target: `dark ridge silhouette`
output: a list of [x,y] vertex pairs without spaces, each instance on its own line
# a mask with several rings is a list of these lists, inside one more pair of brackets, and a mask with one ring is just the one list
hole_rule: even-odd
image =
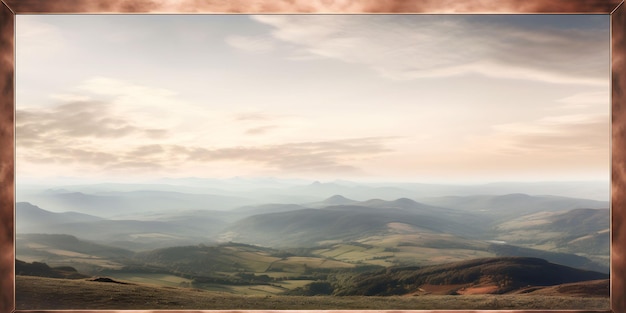
[[99,278],[91,279],[89,280],[91,281],[98,282],[111,283],[122,284],[127,285],[128,283],[117,281],[107,277],[97,277]]
[[90,276],[79,273],[75,268],[68,266],[55,267],[51,267],[47,264],[42,262],[35,262],[29,263],[15,259],[15,274],[17,275],[34,276],[56,278],[77,279],[86,278]]

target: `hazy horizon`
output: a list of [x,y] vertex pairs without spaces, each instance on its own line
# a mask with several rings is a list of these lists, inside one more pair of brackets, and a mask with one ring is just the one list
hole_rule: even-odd
[[147,179],[143,178],[112,178],[108,179],[60,176],[55,176],[48,179],[40,179],[27,180],[16,177],[16,185],[27,186],[45,185],[50,186],[86,185],[103,184],[164,184],[197,180],[198,181],[246,181],[250,182],[259,181],[277,181],[288,182],[296,184],[305,184],[320,183],[324,184],[339,183],[349,183],[369,185],[400,184],[448,185],[465,185],[470,186],[496,184],[548,184],[552,183],[556,184],[581,183],[604,183],[609,184],[609,180],[597,179],[544,180],[538,179],[501,180],[485,179],[481,179],[477,177],[467,178],[462,178],[451,180],[422,180],[414,179],[372,178],[359,179],[357,178],[348,179],[344,178],[332,178],[320,179],[313,177],[289,177],[283,178],[275,176],[241,176],[219,177],[183,176],[168,176],[156,177]]
[[[390,201],[406,198],[418,201],[429,197],[462,196],[501,196],[515,194],[526,194],[530,196],[551,196],[608,201],[610,197],[610,183],[606,181],[540,181],[460,182],[452,183],[416,181],[371,181],[336,179],[335,180],[285,179],[270,177],[234,177],[222,179],[194,177],[174,178],[163,177],[158,179],[135,181],[108,181],[65,178],[64,180],[29,182],[16,182],[16,201],[36,204],[49,205],[46,197],[65,194],[69,197],[81,195],[86,196],[131,195],[136,192],[144,193],[149,192],[155,196],[170,194],[242,197],[256,204],[283,202],[290,203],[305,203],[324,200],[336,196],[341,196],[354,200],[364,201],[374,199]],[[61,212],[68,209],[57,203],[52,206]],[[91,201],[100,201],[95,198]]]

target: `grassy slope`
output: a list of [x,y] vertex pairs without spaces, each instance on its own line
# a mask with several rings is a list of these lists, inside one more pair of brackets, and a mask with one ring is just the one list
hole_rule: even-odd
[[450,294],[465,288],[486,287],[494,288],[487,293],[501,294],[515,291],[528,286],[549,286],[568,283],[602,279],[608,279],[610,275],[601,273],[581,270],[551,263],[541,259],[516,257],[499,257],[493,258],[477,259],[454,263],[421,267],[403,267],[389,268],[375,272],[365,273],[350,278],[348,283],[343,282],[334,293],[338,295],[403,295],[412,294],[421,289],[424,285],[449,285],[454,287],[450,289]]
[[195,246],[175,247],[155,250],[137,254],[135,260],[164,268],[175,268],[184,273],[193,273],[197,275],[209,275],[216,272],[230,272],[235,273],[244,271],[258,273],[281,272],[283,276],[297,276],[302,274],[309,268],[353,268],[353,264],[316,257],[290,256],[280,257],[275,255],[280,251],[267,248],[237,244],[223,244],[218,246]]
[[285,212],[254,215],[240,220],[230,226],[227,230],[237,235],[233,241],[250,243],[275,247],[310,247],[329,240],[355,240],[368,236],[379,234],[386,231],[388,223],[403,223],[437,232],[446,232],[456,234],[479,234],[479,228],[458,221],[447,216],[395,208],[375,208],[371,207],[342,205],[329,207],[322,209],[308,209]]
[[211,292],[184,288],[160,287],[141,284],[130,284],[126,285],[78,280],[68,280],[36,277],[16,276],[16,305],[18,310],[47,309],[259,309],[313,309],[317,310],[344,309],[373,309],[377,310],[390,309],[570,309],[607,310],[610,306],[608,298],[591,298],[552,296],[509,295],[445,296],[389,297],[330,297],[320,296],[310,297],[288,296],[239,296],[216,292]]

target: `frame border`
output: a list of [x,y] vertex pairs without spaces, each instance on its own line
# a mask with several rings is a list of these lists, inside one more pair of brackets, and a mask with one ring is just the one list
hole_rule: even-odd
[[[611,48],[611,269],[611,312],[626,312],[626,267],[624,263],[626,256],[626,148],[626,55],[626,6],[623,0],[486,0],[365,0],[361,1],[337,0],[233,0],[229,1],[215,0],[181,0],[85,0],[63,1],[29,0],[0,0],[0,226],[0,290],[0,312],[15,312],[15,207],[15,16],[21,14],[223,14],[319,13],[340,14],[378,13],[443,14],[597,14],[610,16]],[[321,309],[296,312],[323,312]],[[552,312],[582,312],[569,310]],[[235,312],[227,309],[221,312]],[[269,310],[268,312],[289,312]],[[378,312],[392,312],[390,309]],[[447,312],[438,310],[426,312]]]

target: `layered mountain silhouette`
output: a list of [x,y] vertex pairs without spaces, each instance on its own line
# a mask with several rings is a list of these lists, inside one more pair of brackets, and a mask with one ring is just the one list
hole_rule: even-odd
[[535,213],[543,211],[549,211],[553,212],[583,208],[604,208],[608,207],[608,201],[602,201],[555,196],[530,195],[519,193],[514,194],[498,195],[451,196],[428,198],[424,198],[420,199],[421,202],[437,206],[473,212],[479,212],[503,219]]

